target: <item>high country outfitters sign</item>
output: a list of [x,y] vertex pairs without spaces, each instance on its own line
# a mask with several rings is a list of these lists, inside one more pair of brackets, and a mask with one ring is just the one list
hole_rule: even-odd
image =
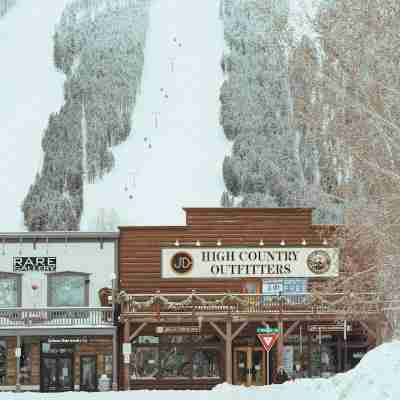
[[290,248],[167,248],[161,249],[161,272],[162,278],[180,278],[184,279],[203,278],[226,279],[238,278],[269,277],[333,277],[338,275],[339,263],[339,248],[299,248],[294,247]]

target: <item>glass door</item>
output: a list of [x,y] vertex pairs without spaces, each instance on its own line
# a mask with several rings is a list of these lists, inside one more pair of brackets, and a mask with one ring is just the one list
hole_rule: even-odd
[[96,356],[80,356],[80,390],[83,391],[88,391],[88,392],[97,390],[97,381],[96,360]]
[[234,384],[239,385],[244,385],[248,386],[248,348],[244,347],[245,348],[235,348],[234,353]]
[[265,364],[266,356],[264,351],[262,348],[244,347],[240,347],[234,349],[234,384],[247,386],[262,385],[266,385],[265,376]]
[[72,374],[72,357],[69,356],[67,357],[58,358],[57,361],[58,378],[59,391],[73,391],[74,389]]
[[42,386],[41,391],[46,392],[54,392],[58,391],[57,376],[57,359],[54,357],[45,357],[42,361],[41,375],[42,377]]
[[251,385],[256,385],[258,386],[266,384],[265,379],[265,364],[266,354],[264,350],[260,348],[250,348],[251,356]]

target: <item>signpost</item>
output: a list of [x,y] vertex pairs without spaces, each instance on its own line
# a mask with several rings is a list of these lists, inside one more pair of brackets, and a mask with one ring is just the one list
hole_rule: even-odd
[[279,329],[277,328],[262,327],[256,329],[258,339],[259,339],[266,353],[267,363],[267,372],[266,370],[267,378],[267,386],[269,383],[269,352],[279,337]]

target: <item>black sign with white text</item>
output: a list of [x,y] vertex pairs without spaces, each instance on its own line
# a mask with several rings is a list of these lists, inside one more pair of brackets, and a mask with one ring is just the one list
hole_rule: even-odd
[[46,272],[56,272],[56,257],[13,257],[13,272],[27,272],[31,271]]

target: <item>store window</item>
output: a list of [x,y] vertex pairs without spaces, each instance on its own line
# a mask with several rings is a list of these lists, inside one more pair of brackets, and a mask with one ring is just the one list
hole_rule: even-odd
[[54,307],[77,306],[88,306],[89,300],[89,274],[74,272],[63,272],[59,273],[48,274],[48,305]]
[[173,347],[165,348],[160,350],[160,378],[166,378],[185,379],[190,378],[192,365],[190,349],[185,348],[181,347],[171,346]]
[[0,275],[0,307],[19,307],[21,304],[21,274],[1,272]]
[[217,350],[213,349],[198,349],[193,352],[193,378],[203,378],[207,379],[214,378],[219,378],[220,376],[218,357],[219,354]]
[[158,336],[138,336],[133,342],[131,359],[130,360],[130,377],[132,380],[149,379],[159,379],[163,380],[176,379],[182,380],[201,379],[217,379],[221,378],[220,362],[221,362],[220,351],[220,339],[214,335],[162,335]]
[[133,351],[131,357],[131,379],[156,379],[158,372],[158,368],[159,360],[158,362],[159,351],[157,347],[133,347]]
[[7,348],[6,341],[4,340],[0,340],[0,385],[4,385],[6,384],[7,366]]

